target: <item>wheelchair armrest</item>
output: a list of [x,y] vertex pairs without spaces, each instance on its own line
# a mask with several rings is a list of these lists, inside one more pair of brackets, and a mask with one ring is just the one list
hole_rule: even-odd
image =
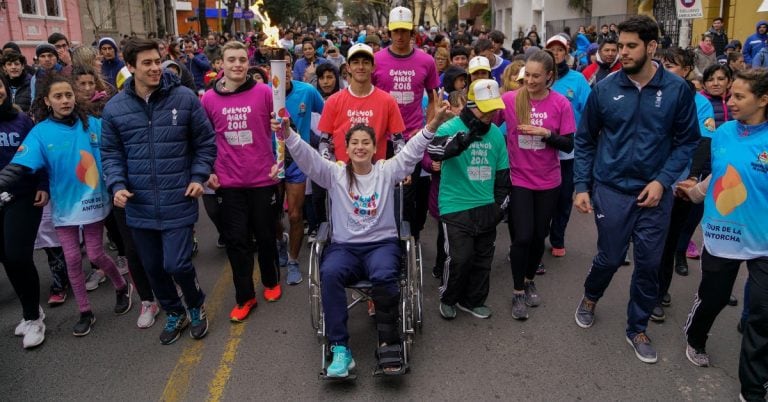
[[410,224],[406,221],[402,221],[400,225],[400,240],[402,240],[407,241],[411,236]]
[[329,222],[322,222],[319,227],[317,232],[316,241],[319,242],[324,243],[328,242],[328,241],[330,237],[330,226]]

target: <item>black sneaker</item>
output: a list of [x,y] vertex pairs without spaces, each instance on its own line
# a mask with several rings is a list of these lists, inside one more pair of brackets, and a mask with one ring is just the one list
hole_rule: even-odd
[[166,324],[160,335],[160,340],[163,345],[169,345],[178,340],[182,331],[189,325],[189,321],[185,312],[178,313],[168,312]]
[[194,339],[202,339],[207,334],[208,326],[208,322],[207,317],[204,306],[202,305],[197,308],[189,308],[189,314],[191,322],[190,331],[190,336]]
[[594,313],[596,305],[596,302],[591,301],[584,297],[583,297],[580,302],[575,313],[575,320],[578,326],[582,328],[589,328],[593,325],[594,321]]
[[125,289],[116,291],[116,301],[114,309],[115,314],[120,315],[127,313],[131,309],[132,305],[132,300],[133,286],[131,283],[127,283]]
[[544,264],[542,263],[544,262],[540,262],[537,267],[537,269],[535,273],[537,275],[543,275],[547,272]]
[[730,295],[728,303],[729,306],[738,306],[738,300],[734,295]]
[[663,322],[665,319],[665,314],[664,310],[661,305],[657,305],[653,310],[651,316],[650,315],[650,320],[656,322]]
[[89,335],[90,331],[96,320],[92,312],[88,311],[80,314],[80,318],[73,328],[73,335],[79,337]]
[[668,293],[666,293],[662,298],[661,302],[661,306],[666,307],[672,306],[671,305],[671,295]]
[[675,272],[679,275],[684,276],[688,276],[689,270],[686,256],[684,251],[681,253],[677,252],[675,256]]

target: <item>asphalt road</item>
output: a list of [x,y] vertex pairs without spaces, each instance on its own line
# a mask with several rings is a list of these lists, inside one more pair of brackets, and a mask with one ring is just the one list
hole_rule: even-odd
[[[598,305],[595,326],[586,330],[576,326],[573,316],[595,248],[595,231],[592,217],[574,213],[567,235],[568,255],[563,258],[543,257],[549,272],[536,280],[543,302],[524,323],[511,319],[511,272],[505,255],[509,239],[505,225],[499,228],[488,303],[495,315],[485,321],[461,312],[455,321],[442,321],[437,310],[437,281],[430,276],[435,247],[436,225],[431,219],[422,238],[425,258],[425,325],[413,349],[411,374],[398,378],[372,378],[375,328],[362,307],[350,314],[351,347],[358,365],[358,379],[349,383],[329,383],[318,379],[321,355],[309,321],[306,281],[295,287],[284,286],[283,300],[268,304],[262,301],[244,324],[231,324],[227,318],[235,298],[225,251],[215,247],[215,230],[203,212],[197,230],[201,246],[195,262],[202,287],[206,292],[211,331],[203,341],[194,341],[185,334],[175,345],[162,346],[157,338],[164,322],[163,314],[153,328],[142,330],[135,326],[139,306],[124,316],[113,315],[114,293],[108,282],[89,294],[97,320],[91,335],[81,338],[72,337],[71,329],[79,316],[72,295],[62,307],[46,308],[46,342],[34,350],[24,350],[12,331],[22,315],[19,303],[5,275],[0,275],[0,400],[25,401],[280,400],[717,400],[739,400],[738,355],[741,339],[735,328],[741,307],[745,269],[741,273],[734,292],[740,300],[739,308],[727,307],[715,323],[707,346],[714,367],[696,368],[684,357],[685,341],[681,330],[699,282],[698,262],[691,261],[691,276],[674,278],[671,290],[673,301],[664,324],[651,323],[648,332],[659,352],[659,363],[650,365],[638,361],[624,337],[628,286],[633,266],[623,267]],[[42,252],[36,254],[44,302],[47,298],[50,275]],[[303,248],[301,262],[305,275],[308,249]]]

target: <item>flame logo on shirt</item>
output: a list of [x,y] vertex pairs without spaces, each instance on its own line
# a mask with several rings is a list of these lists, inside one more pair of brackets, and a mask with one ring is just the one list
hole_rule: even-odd
[[99,183],[99,172],[94,158],[92,154],[84,150],[80,150],[81,159],[76,168],[75,172],[79,181],[95,190]]
[[737,170],[732,166],[728,164],[725,174],[714,182],[713,197],[717,211],[723,216],[726,216],[733,212],[737,207],[745,202],[747,198],[747,190]]

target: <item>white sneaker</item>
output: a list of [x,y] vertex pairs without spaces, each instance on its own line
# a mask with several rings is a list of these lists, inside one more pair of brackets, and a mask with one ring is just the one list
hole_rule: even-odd
[[[21,321],[16,327],[14,332],[15,336],[23,336],[26,334],[28,326],[34,320],[24,320],[23,317]],[[45,319],[45,315],[43,309],[39,305],[39,320],[43,320]]]
[[44,342],[45,336],[45,331],[46,327],[43,321],[44,316],[40,316],[37,320],[30,320],[27,325],[23,340],[23,347],[27,349],[35,347],[39,345]]
[[124,256],[118,256],[116,262],[117,267],[120,274],[121,275],[125,275],[129,273],[129,270],[127,258]]
[[93,270],[89,275],[86,281],[85,286],[87,291],[91,291],[97,289],[102,282],[103,284],[106,280],[106,276],[102,270]]
[[159,308],[157,302],[142,301],[141,306],[140,314],[137,322],[137,326],[143,329],[151,327],[155,322],[155,318],[159,312]]

